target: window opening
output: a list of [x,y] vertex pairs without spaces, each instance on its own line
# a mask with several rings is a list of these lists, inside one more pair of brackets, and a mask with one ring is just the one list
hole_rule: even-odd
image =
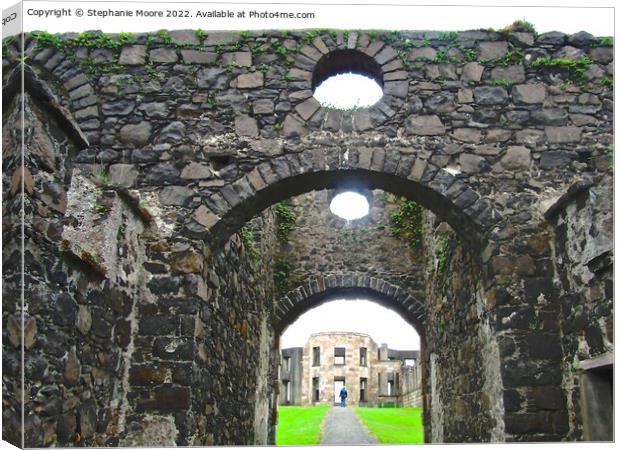
[[320,364],[320,347],[313,347],[313,366],[319,366]]
[[320,397],[319,386],[319,378],[317,377],[313,377],[312,379],[313,399],[314,402],[319,402]]
[[334,350],[334,364],[337,365],[344,365],[345,363],[345,348],[339,347],[335,347]]
[[360,51],[347,49],[348,50],[335,50],[324,56],[318,61],[313,72],[312,85],[315,97],[323,107],[341,110],[356,110],[370,107],[379,101],[383,94],[383,77],[380,65],[371,57]]
[[365,196],[353,191],[348,191],[337,194],[332,200],[330,204],[330,209],[332,213],[346,220],[353,220],[361,218],[369,214],[369,205],[368,200]]
[[360,378],[360,392],[359,399],[360,403],[362,402],[366,402],[366,396],[367,382],[367,378]]
[[361,348],[360,349],[360,366],[366,366],[367,364],[367,348],[363,347]]

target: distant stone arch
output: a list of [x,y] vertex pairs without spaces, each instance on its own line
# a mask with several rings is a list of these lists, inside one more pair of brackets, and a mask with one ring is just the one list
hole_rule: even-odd
[[425,307],[423,301],[413,296],[406,290],[394,284],[377,277],[371,276],[366,273],[349,272],[331,273],[306,279],[301,285],[291,290],[277,300],[274,309],[274,325],[277,332],[281,332],[301,315],[312,308],[334,299],[368,299],[395,311],[407,322],[414,327],[420,336],[424,336]]

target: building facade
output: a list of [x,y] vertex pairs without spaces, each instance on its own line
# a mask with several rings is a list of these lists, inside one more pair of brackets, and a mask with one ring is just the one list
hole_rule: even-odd
[[329,404],[340,403],[338,395],[343,385],[347,388],[348,394],[347,402],[351,405],[374,406],[386,405],[421,406],[421,377],[419,367],[419,351],[413,350],[402,351],[389,349],[385,343],[379,347],[368,334],[345,332],[324,332],[311,335],[304,347],[289,348],[281,350],[280,383],[280,404],[302,405]]

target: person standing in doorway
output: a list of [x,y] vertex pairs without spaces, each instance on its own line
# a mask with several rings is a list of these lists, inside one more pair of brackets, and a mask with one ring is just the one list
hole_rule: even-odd
[[345,386],[344,385],[340,391],[339,396],[341,400],[341,407],[345,407],[346,405],[346,399],[348,395],[347,391]]

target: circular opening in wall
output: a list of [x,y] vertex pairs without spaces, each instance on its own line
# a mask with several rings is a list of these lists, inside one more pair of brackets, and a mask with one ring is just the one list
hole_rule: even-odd
[[361,218],[365,216],[369,213],[369,204],[367,199],[365,196],[353,191],[346,192],[343,192],[335,196],[330,203],[330,211],[337,216],[347,220],[353,220]]
[[324,56],[318,61],[313,73],[312,84],[315,97],[323,107],[345,110],[351,110],[367,108],[378,102],[383,95],[383,78],[381,68],[375,60],[362,52],[355,50],[336,50]]

